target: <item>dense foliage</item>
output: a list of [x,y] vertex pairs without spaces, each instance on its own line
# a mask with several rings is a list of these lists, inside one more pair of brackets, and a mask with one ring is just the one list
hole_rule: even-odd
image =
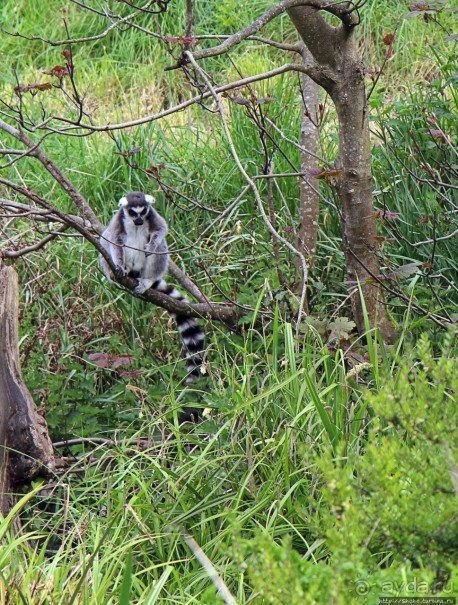
[[[23,495],[9,517],[0,524],[0,602],[41,604],[220,603],[221,599],[187,534],[194,537],[240,604],[377,603],[380,596],[454,595],[458,586],[458,559],[456,397],[458,369],[453,328],[457,306],[456,142],[452,137],[457,115],[456,41],[446,38],[453,16],[440,1],[417,15],[405,2],[370,3],[361,12],[360,40],[368,71],[373,137],[374,200],[380,229],[381,259],[400,340],[387,349],[374,332],[357,339],[350,319],[338,211],[332,187],[323,181],[318,253],[309,288],[310,318],[296,331],[297,292],[286,286],[300,279],[290,252],[281,249],[279,266],[273,263],[271,240],[249,193],[219,222],[214,217],[238,197],[245,184],[234,166],[217,117],[201,107],[138,128],[87,137],[48,137],[44,144],[47,154],[59,161],[105,222],[126,190],[149,189],[157,196],[160,213],[168,220],[173,257],[214,301],[225,296],[250,308],[236,334],[217,324],[208,325],[210,370],[204,384],[185,386],[179,341],[166,315],[106,283],[97,268],[96,252],[77,237],[62,238],[15,263],[21,279],[21,353],[25,380],[47,419],[54,441],[83,436],[89,439],[61,452],[76,457],[70,472]],[[164,72],[174,50],[140,31],[127,29],[73,48],[78,82],[98,122],[123,120],[158,110],[189,96],[189,84],[180,72]],[[64,17],[74,38],[97,34],[102,29],[96,15],[66,1],[6,0],[0,8],[0,18],[9,31],[48,39],[65,38]],[[253,87],[263,112],[285,135],[272,131],[268,144],[275,152],[276,173],[290,173],[300,165],[299,152],[288,140],[298,140],[301,108],[298,75],[286,74]],[[43,72],[62,62],[62,48],[1,33],[0,93],[10,99],[17,84],[41,81]],[[224,0],[199,6],[199,33],[226,34],[247,23],[271,2]],[[252,176],[260,173],[263,145],[243,103],[226,102],[231,131],[239,155]],[[223,81],[227,74],[250,75],[279,65],[276,49],[255,45],[209,61],[206,67]],[[298,179],[285,178],[274,198],[277,229],[292,241],[298,209]],[[69,212],[68,198],[31,159],[21,176],[26,183]],[[332,163],[336,152],[336,119],[327,99],[322,98],[322,156]],[[184,29],[184,0],[151,21],[167,36],[178,36]],[[209,410],[202,425],[185,431],[176,425],[179,406],[196,403]],[[29,112],[62,111],[62,98],[56,91],[42,90],[27,99]],[[269,25],[266,36],[289,39],[295,34],[286,16]],[[4,217],[0,233],[8,244],[18,226]],[[19,516],[24,531],[14,531]],[[382,39],[394,31],[394,42]]]

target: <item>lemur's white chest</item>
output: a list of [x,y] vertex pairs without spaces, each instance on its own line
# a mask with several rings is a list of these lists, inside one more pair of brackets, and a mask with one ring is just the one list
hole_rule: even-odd
[[124,257],[124,262],[125,268],[129,271],[137,271],[141,273],[146,261],[145,249],[150,237],[150,235],[145,225],[137,226],[131,224],[125,226]]

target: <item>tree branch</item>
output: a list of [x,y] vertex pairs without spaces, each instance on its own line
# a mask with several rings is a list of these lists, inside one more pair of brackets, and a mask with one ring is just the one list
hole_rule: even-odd
[[[38,159],[45,168],[66,192],[81,212],[96,230],[100,232],[103,226],[84,198],[60,168],[48,157],[43,150],[38,147],[37,144],[21,131],[0,120],[0,128],[24,144],[30,151],[29,155]],[[51,206],[54,212],[56,209]]]
[[[40,124],[30,128],[31,133],[45,127],[52,132],[69,136],[83,137],[87,136],[87,132],[79,133],[71,132],[75,130],[81,130],[93,132],[107,132],[125,129],[156,121],[184,110],[195,104],[200,104],[205,100],[211,97],[211,93],[207,91],[199,94],[175,106],[154,114],[133,120],[102,126],[98,126],[93,124],[77,123],[69,119],[54,116],[53,120],[70,125],[65,128],[59,129],[52,129],[48,125],[51,120],[48,118],[45,124]],[[281,66],[272,70],[237,80],[230,83],[215,87],[215,92],[218,94],[237,88],[243,87],[255,82],[260,81],[274,77],[290,71],[296,71],[304,73],[308,75],[321,86],[325,87],[331,82],[323,69],[318,66],[313,65],[305,66],[299,63],[290,63]]]
[[21,248],[17,250],[10,250],[0,251],[0,256],[7,258],[18,258],[25,255],[42,248],[50,241],[51,241],[67,230],[70,227],[67,225],[62,225],[57,231],[49,234],[34,244]]
[[337,54],[336,49],[338,38],[338,29],[327,23],[319,12],[314,7],[301,5],[303,6],[292,7],[287,10],[288,14],[300,36],[314,58],[321,65],[325,65],[332,69],[336,68],[336,58]]
[[55,41],[37,36],[34,35],[30,36],[25,35],[18,32],[11,32],[5,31],[5,33],[13,37],[19,37],[28,40],[39,40],[53,47],[61,46],[71,44],[75,44],[98,40],[103,38],[120,26],[125,23],[129,24],[129,21],[143,13],[155,0],[148,0],[145,5],[129,15],[123,18],[119,17],[117,21],[113,23],[105,30],[101,33],[97,35],[78,38],[73,39],[69,38],[62,40]]
[[[320,10],[331,13],[339,18],[345,25],[350,26],[355,25],[357,21],[349,7],[348,3],[340,3],[336,4],[330,3],[325,0],[282,0],[269,9],[249,25],[229,37],[219,45],[214,47],[193,52],[194,59],[197,60],[222,54],[226,52],[244,40],[260,31],[265,25],[281,14],[296,7],[309,8],[315,13]],[[327,24],[326,33],[328,37],[323,39],[323,43],[329,44],[332,48],[332,42],[335,36],[335,29]],[[174,67],[181,67],[180,63]],[[326,22],[321,18],[322,24]]]
[[[102,232],[104,227],[90,207],[86,200],[78,191],[67,177],[59,168],[27,135],[15,128],[0,120],[0,128],[26,145],[29,151],[28,155],[37,158],[54,178],[68,194],[82,213],[87,219],[91,227],[99,234]],[[176,278],[184,288],[194,296],[202,303],[208,300],[194,283],[171,261],[170,264],[170,271]],[[48,206],[43,206],[54,214],[60,217],[61,221],[75,228],[79,217],[71,217],[71,222],[66,221],[67,215],[58,213],[56,208],[48,203]],[[82,234],[87,238],[85,234],[85,228]],[[36,202],[42,205],[44,203]]]
[[[28,216],[33,217],[33,221],[44,222],[58,222],[63,223],[63,221],[60,217],[55,215],[53,212],[46,209],[40,209],[36,207],[10,200],[4,198],[0,198],[0,205],[12,212],[19,218],[27,218]],[[91,228],[91,224],[80,217],[76,215],[66,215],[72,220],[79,223],[84,227]]]
[[[301,42],[293,43],[281,42],[274,40],[257,36],[250,36],[245,40],[250,41],[259,42],[288,52],[292,52],[301,53],[302,44]],[[229,35],[199,35],[194,38],[197,40],[225,40],[229,38]],[[165,70],[171,69],[170,67],[166,67]]]

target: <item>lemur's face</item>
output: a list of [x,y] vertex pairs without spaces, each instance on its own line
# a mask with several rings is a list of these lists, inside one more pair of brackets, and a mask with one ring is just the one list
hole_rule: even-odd
[[142,226],[144,222],[145,217],[148,211],[147,205],[136,205],[134,206],[129,206],[124,209],[124,213],[128,215],[132,221],[136,226]]
[[127,217],[131,220],[135,226],[142,226],[154,200],[154,198],[141,192],[133,192],[120,199],[119,205],[123,208],[124,214]]

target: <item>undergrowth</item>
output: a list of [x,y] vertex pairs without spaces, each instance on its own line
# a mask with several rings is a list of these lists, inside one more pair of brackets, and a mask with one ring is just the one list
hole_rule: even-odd
[[[145,399],[142,408],[148,415],[133,432],[119,430],[103,444],[87,442],[72,448],[79,458],[67,474],[24,495],[2,526],[0,557],[3,594],[13,602],[36,603],[121,603],[121,592],[126,603],[220,603],[207,570],[203,569],[185,539],[189,532],[202,548],[239,603],[358,603],[363,595],[368,603],[377,603],[380,596],[451,595],[457,579],[456,541],[457,529],[455,485],[456,413],[457,364],[449,337],[443,341],[441,357],[434,359],[428,338],[422,338],[416,350],[405,356],[395,373],[382,363],[380,387],[376,390],[373,369],[366,367],[363,378],[345,369],[338,356],[312,353],[317,344],[315,337],[302,344],[293,340],[289,325],[279,325],[272,339],[243,351],[245,370],[226,390],[220,389],[220,403],[204,424],[187,433],[179,430]],[[280,370],[260,379],[261,368],[269,355],[278,357]],[[320,405],[340,439],[332,440],[321,415]],[[177,398],[172,384],[165,394],[169,410]],[[24,531],[17,535],[13,521],[20,516]]]

